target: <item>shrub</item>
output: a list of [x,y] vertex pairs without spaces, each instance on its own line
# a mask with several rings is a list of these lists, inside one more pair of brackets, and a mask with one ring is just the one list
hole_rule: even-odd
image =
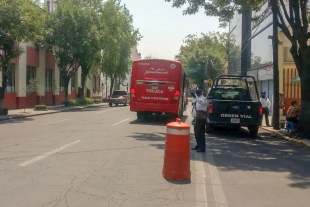
[[47,106],[45,105],[36,105],[35,108],[35,110],[47,110]]
[[90,98],[87,98],[85,99],[87,104],[94,104],[94,99]]
[[8,115],[8,109],[6,108],[2,108],[4,109],[0,110],[0,115]]
[[104,103],[108,103],[110,101],[106,98],[103,98],[102,101]]
[[91,96],[91,89],[87,88],[87,98],[90,98]]
[[102,102],[101,99],[93,99],[95,104],[100,104]]

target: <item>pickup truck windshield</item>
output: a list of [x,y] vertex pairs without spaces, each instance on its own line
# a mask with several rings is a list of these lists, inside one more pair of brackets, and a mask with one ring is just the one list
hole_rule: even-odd
[[241,88],[212,88],[209,93],[208,96],[209,99],[228,100],[237,100],[248,101],[252,101],[250,94],[250,93],[247,89]]
[[123,95],[127,95],[126,91],[114,91],[112,95],[117,95],[122,96]]

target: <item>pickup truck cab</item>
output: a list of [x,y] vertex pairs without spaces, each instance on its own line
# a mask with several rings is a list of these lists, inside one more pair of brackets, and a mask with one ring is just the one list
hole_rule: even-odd
[[122,90],[117,90],[113,91],[113,92],[111,96],[108,96],[109,104],[110,108],[114,103],[117,107],[118,105],[119,104],[123,104],[125,106],[128,104],[130,104],[130,97],[128,93],[126,91]]
[[215,79],[209,91],[207,96],[208,106],[207,124],[206,131],[207,133],[213,130],[214,127],[220,126],[224,126],[236,128],[241,127],[247,127],[250,133],[250,137],[256,137],[260,126],[261,126],[263,112],[261,104],[259,100],[259,95],[257,89],[255,78],[251,76],[240,76],[222,75]]

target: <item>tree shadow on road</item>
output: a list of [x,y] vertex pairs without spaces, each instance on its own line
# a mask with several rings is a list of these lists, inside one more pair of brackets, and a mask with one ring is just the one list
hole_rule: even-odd
[[217,167],[221,171],[257,171],[290,173],[289,178],[294,182],[288,185],[295,188],[308,189],[310,188],[310,167],[309,163],[310,159],[310,151],[303,147],[289,143],[269,133],[261,132],[258,138],[254,139],[250,139],[241,135],[245,132],[238,132],[221,130],[207,136],[206,137],[208,147],[211,151]]
[[31,117],[17,116],[18,117],[10,118],[9,117],[6,119],[0,119],[0,125],[19,123],[30,122],[28,121],[32,121],[35,120]]

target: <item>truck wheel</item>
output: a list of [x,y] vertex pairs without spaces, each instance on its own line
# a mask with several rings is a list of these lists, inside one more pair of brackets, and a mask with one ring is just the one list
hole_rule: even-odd
[[249,126],[248,128],[250,135],[251,138],[253,138],[257,137],[258,132],[259,128],[258,126]]
[[137,112],[137,118],[138,120],[142,120],[143,118],[143,112]]
[[117,106],[118,106],[118,103],[114,104]]
[[127,100],[124,104],[125,107],[127,104]]
[[112,103],[109,103],[109,107],[112,107]]

